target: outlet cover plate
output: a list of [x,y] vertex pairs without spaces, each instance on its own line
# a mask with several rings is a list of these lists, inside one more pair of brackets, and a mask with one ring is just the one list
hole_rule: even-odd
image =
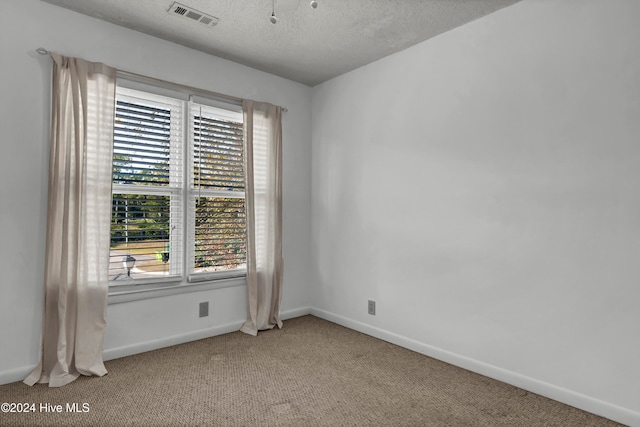
[[206,302],[200,302],[199,307],[199,318],[206,317],[209,315],[209,303],[208,301]]
[[376,302],[372,300],[369,300],[368,303],[368,314],[373,315],[375,315],[376,307]]

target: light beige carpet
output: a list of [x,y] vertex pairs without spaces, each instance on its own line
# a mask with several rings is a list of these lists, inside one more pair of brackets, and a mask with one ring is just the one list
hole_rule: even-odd
[[[36,413],[10,414],[0,413],[0,425],[167,426],[193,425],[214,426],[555,426],[614,426],[619,424],[511,386],[467,371],[311,316],[285,321],[284,329],[262,332],[256,337],[237,332],[107,362],[108,375],[101,378],[84,377],[64,387],[55,389],[42,385],[31,387],[18,383],[0,386],[0,402],[36,403]],[[40,413],[40,403],[65,406],[74,403],[85,413]]]

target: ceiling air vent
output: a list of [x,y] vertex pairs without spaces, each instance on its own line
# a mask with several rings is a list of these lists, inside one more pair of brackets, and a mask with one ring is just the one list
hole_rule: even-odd
[[216,17],[202,12],[201,12],[190,7],[179,3],[178,2],[174,2],[169,9],[167,13],[184,17],[211,27],[216,25],[220,19]]

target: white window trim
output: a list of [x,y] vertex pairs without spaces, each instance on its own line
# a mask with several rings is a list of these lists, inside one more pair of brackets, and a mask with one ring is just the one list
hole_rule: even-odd
[[108,297],[108,305],[147,299],[182,294],[186,293],[207,291],[232,287],[246,286],[246,276],[219,279],[212,281],[193,283],[166,283],[162,284],[156,283],[153,285],[132,285],[127,288],[122,288],[110,289]]
[[[190,188],[189,179],[189,160],[191,145],[188,139],[189,125],[189,101],[194,100],[204,105],[226,109],[237,113],[242,111],[242,107],[227,100],[221,100],[198,93],[194,94],[178,85],[160,85],[152,79],[147,82],[137,76],[133,80],[119,75],[117,85],[124,88],[137,90],[153,95],[172,97],[183,104],[182,125],[183,136],[182,153],[184,164],[183,170],[182,189],[178,190],[171,188],[141,188],[137,190],[122,184],[113,184],[113,194],[118,190],[126,190],[130,194],[138,193],[145,194],[171,195],[181,191],[183,198],[182,207],[183,233],[181,245],[181,267],[182,274],[156,278],[109,281],[108,304],[115,304],[137,300],[218,289],[230,287],[246,286],[246,268],[205,273],[189,273],[188,256],[189,244],[188,201],[196,190]],[[222,191],[213,192],[208,190],[207,195],[213,194],[229,198],[234,197],[244,198],[245,194],[238,192],[234,194]]]

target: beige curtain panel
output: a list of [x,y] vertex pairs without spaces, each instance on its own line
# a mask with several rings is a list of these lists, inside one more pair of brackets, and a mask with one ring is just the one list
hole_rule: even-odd
[[240,331],[256,336],[259,330],[271,329],[275,326],[283,327],[279,316],[281,296],[283,268],[282,247],[282,127],[281,122],[282,108],[266,103],[244,100],[243,106],[245,129],[246,168],[247,252],[247,278],[249,318],[242,327]]
[[103,65],[52,53],[53,68],[49,187],[44,288],[45,296],[40,364],[25,380],[25,384],[47,383],[52,387],[62,386],[73,381],[81,374],[102,376],[107,373],[102,360],[108,289],[108,268],[110,232],[111,175],[115,92],[115,70]]

